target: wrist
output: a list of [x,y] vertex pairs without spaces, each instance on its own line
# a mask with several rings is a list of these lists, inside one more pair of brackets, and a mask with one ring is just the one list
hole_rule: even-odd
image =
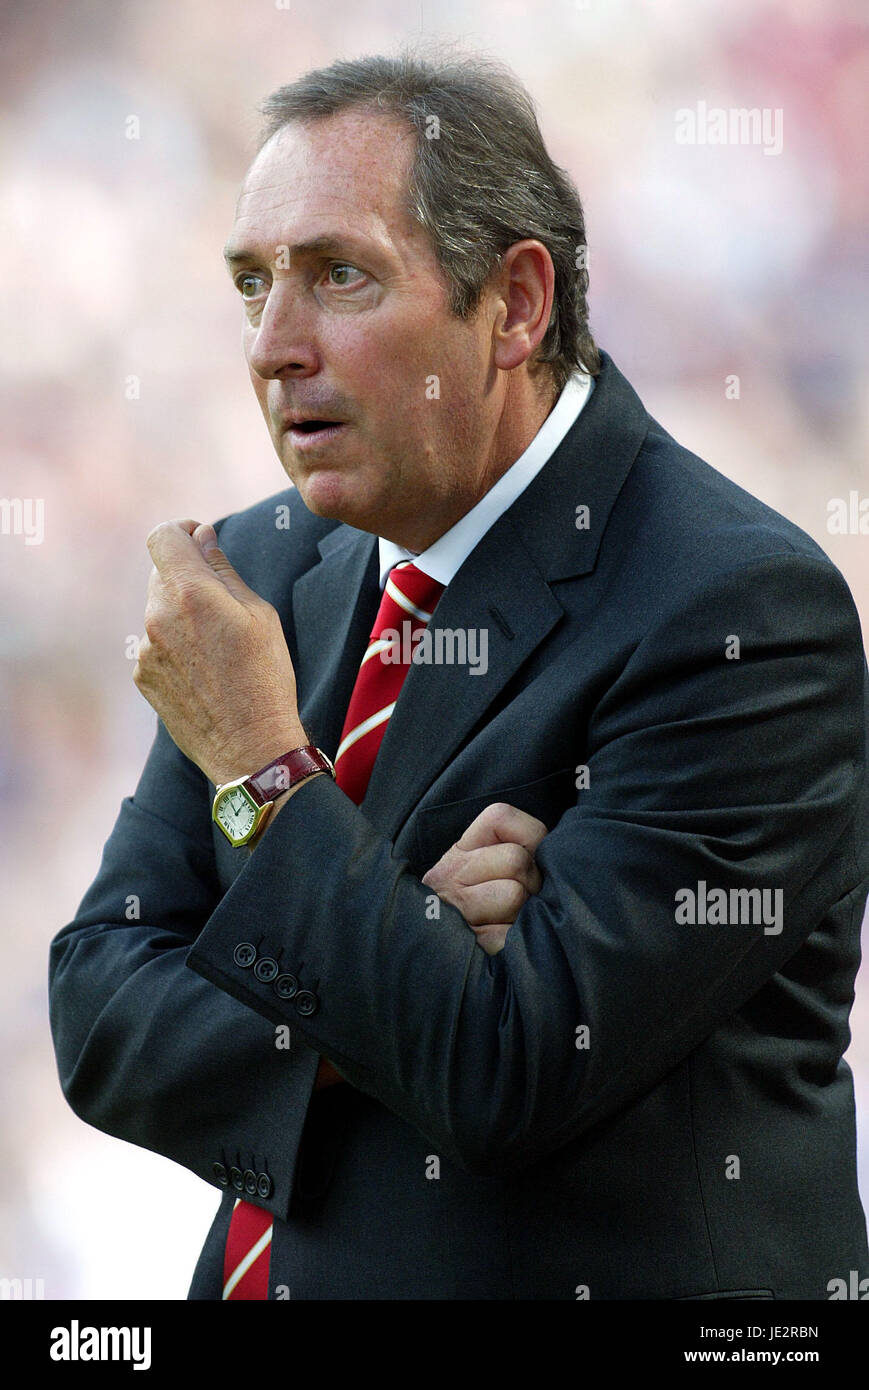
[[284,791],[280,795],[272,804],[272,809],[261,830],[247,846],[251,854],[267,833],[270,826],[291,797],[295,795],[302,787],[322,776],[329,776],[324,771],[318,771]]
[[275,812],[276,802],[282,807],[303,782],[325,772],[334,777],[334,768],[327,755],[308,742],[283,751],[258,769],[217,785],[212,806],[212,819],[221,829],[234,848],[253,844],[265,830]]
[[260,738],[237,751],[227,752],[222,756],[217,776],[209,778],[216,787],[253,774],[289,751],[310,745],[311,741],[300,724],[296,727],[279,732],[274,736]]

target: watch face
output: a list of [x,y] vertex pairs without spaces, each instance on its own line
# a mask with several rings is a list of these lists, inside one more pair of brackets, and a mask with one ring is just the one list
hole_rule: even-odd
[[240,787],[233,787],[224,792],[217,803],[214,818],[234,844],[241,844],[250,836],[256,824],[258,808],[246,791]]

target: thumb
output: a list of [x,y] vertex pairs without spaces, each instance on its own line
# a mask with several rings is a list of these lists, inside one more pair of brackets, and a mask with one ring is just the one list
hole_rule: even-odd
[[255,597],[254,593],[238,574],[225,554],[218,544],[215,530],[210,524],[204,523],[198,526],[193,533],[193,538],[198,544],[205,559],[214,573],[219,578],[231,595],[240,601],[247,601]]

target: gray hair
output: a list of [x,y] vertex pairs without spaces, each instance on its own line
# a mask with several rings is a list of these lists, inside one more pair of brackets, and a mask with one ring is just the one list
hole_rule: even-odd
[[464,319],[475,312],[482,290],[507,248],[519,239],[534,238],[546,246],[554,264],[555,290],[550,322],[533,360],[548,364],[556,392],[579,367],[597,376],[601,360],[588,326],[585,222],[579,195],[568,174],[552,162],[545,147],[531,97],[509,69],[490,58],[470,54],[433,62],[406,50],[396,57],[374,56],[339,61],[308,73],[272,93],[259,108],[265,120],[259,149],[289,122],[317,120],[353,107],[368,107],[404,119],[416,133],[416,150],[408,187],[408,213],[426,229],[448,283],[451,311]]

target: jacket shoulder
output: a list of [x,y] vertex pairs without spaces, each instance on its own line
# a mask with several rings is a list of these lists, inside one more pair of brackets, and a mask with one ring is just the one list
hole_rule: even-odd
[[668,579],[675,584],[694,583],[700,575],[722,574],[775,555],[801,557],[839,573],[832,559],[806,531],[675,440],[649,416],[649,430],[631,470],[623,494],[620,516],[627,522],[635,565],[642,566],[644,559],[657,575],[657,588],[666,587]]

